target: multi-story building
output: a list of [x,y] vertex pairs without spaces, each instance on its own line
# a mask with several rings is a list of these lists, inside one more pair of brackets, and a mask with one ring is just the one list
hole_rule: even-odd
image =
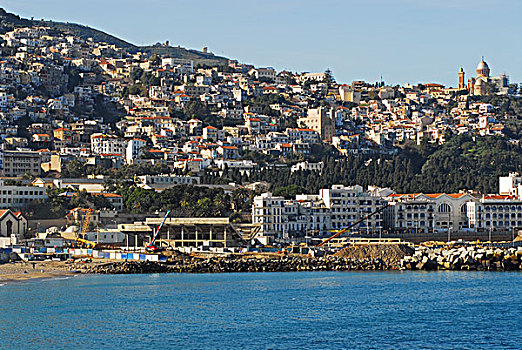
[[467,203],[467,217],[469,221],[469,226],[474,229],[479,230],[513,230],[522,228],[522,199],[518,197],[506,195],[490,195],[484,196],[479,200]]
[[[282,197],[274,196],[270,193],[265,193],[254,198],[252,217],[253,223],[261,225],[260,235],[276,238],[321,237],[329,235],[329,231],[342,229],[376,211],[387,204],[382,195],[389,194],[389,190],[377,189],[366,191],[359,185],[348,187],[340,185],[335,185],[330,189],[321,189],[319,195],[299,195],[293,200],[286,200]],[[383,225],[381,213],[376,213],[352,229],[364,233],[374,233],[382,229]]]
[[[381,190],[373,191],[364,191],[362,187],[358,185],[352,186],[334,185],[329,189],[321,189],[319,197],[323,200],[326,207],[330,209],[331,213],[331,228],[335,230],[339,230],[349,226],[362,218],[386,205],[386,202],[383,198],[382,194],[390,192],[381,192]],[[359,231],[362,233],[373,233],[383,229],[383,214],[377,213],[353,228],[354,231]]]
[[42,172],[41,165],[41,157],[39,152],[31,151],[14,151],[2,150],[0,153],[0,174],[3,176],[15,177],[13,176],[21,176],[25,174],[38,175]]
[[160,185],[164,186],[167,185],[188,184],[192,185],[193,184],[200,184],[200,177],[196,176],[192,176],[171,174],[162,174],[160,175],[148,175],[136,176],[135,180],[138,185]]
[[130,140],[127,143],[125,154],[126,162],[128,164],[133,164],[135,159],[139,157],[143,152],[142,148],[146,146],[146,141],[142,139],[135,138]]
[[24,186],[5,185],[5,180],[0,180],[0,209],[21,208],[35,200],[43,201],[47,198],[46,191],[45,187]]
[[522,178],[518,172],[514,172],[509,174],[509,176],[503,177],[499,177],[499,195],[507,195],[518,196],[522,195]]
[[447,231],[449,230],[456,231],[470,228],[467,211],[469,203],[475,202],[479,199],[468,193],[444,194],[446,193],[432,194],[427,194],[419,193],[417,194],[391,194],[386,199],[390,202],[394,202],[395,206],[390,206],[385,212],[385,226],[388,230],[400,232],[420,232]]
[[320,135],[321,139],[331,142],[332,138],[335,134],[335,117],[333,108],[327,108],[322,106],[317,108],[312,109],[308,109],[307,117],[303,118],[299,118],[298,122],[305,125],[309,128],[315,131]]
[[122,139],[115,135],[97,134],[99,133],[91,135],[91,149],[92,153],[97,154],[116,154],[123,155],[125,152],[126,141]]
[[283,229],[283,217],[284,197],[274,196],[270,193],[264,193],[261,195],[255,197],[253,201],[252,218],[253,223],[261,225],[260,231],[260,235],[265,236],[282,237]]
[[331,226],[330,217],[330,212],[316,196],[309,196],[305,195],[297,196],[295,200],[286,200],[282,197],[274,197],[270,192],[254,198],[253,222],[261,224],[260,234],[264,236],[268,236],[272,238],[283,238],[283,239],[303,237],[322,236],[326,235]]

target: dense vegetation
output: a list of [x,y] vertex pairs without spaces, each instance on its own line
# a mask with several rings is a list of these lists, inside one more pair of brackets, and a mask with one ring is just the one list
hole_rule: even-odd
[[44,205],[38,200],[34,201],[27,206],[25,210],[26,215],[32,219],[49,218],[62,218],[72,209],[78,207],[100,209],[104,208],[111,209],[112,205],[107,199],[102,196],[98,196],[90,194],[84,191],[81,191],[73,194],[65,195],[67,191],[63,189],[59,189],[57,190],[49,190],[47,193],[48,197]]
[[[326,188],[334,184],[343,184],[348,185],[359,184],[364,186],[373,185],[392,188],[398,192],[423,192],[427,193],[454,192],[464,189],[477,190],[483,193],[496,193],[498,189],[498,176],[506,176],[509,172],[522,170],[522,152],[518,145],[509,143],[504,137],[477,137],[475,141],[469,136],[455,136],[446,143],[440,146],[428,144],[407,146],[396,156],[354,156],[340,157],[333,151],[324,158],[325,166],[320,177],[315,172],[305,171],[291,173],[288,168],[274,169],[267,167],[249,176],[241,175],[234,171],[227,171],[219,181],[225,183],[231,181],[265,181],[271,184],[274,192],[283,186],[287,188],[279,192],[287,197],[288,190],[305,188],[307,193],[317,193],[320,188]],[[209,176],[204,180],[212,180]]]
[[231,195],[227,194],[220,188],[210,188],[201,186],[181,185],[177,185],[158,193],[153,190],[148,190],[133,186],[127,187],[123,186],[119,188],[117,192],[123,196],[125,206],[129,212],[137,213],[171,210],[174,216],[185,217],[223,217],[228,216],[233,212],[240,213],[250,211],[250,201],[252,198],[252,192],[241,188],[234,191]]

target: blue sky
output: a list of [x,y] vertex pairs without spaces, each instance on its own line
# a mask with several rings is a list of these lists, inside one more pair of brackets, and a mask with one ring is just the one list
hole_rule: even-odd
[[493,75],[508,72],[512,82],[522,82],[522,0],[317,0],[141,0],[3,0],[1,5],[8,11],[22,16],[80,23],[102,30],[139,45],[168,40],[173,45],[199,49],[205,46],[217,54],[260,66],[272,66],[279,70],[284,69],[295,71],[322,71],[330,67],[339,83],[361,79],[373,82],[379,80],[381,75],[387,83],[396,84],[424,82],[438,82],[451,86],[457,85],[457,71],[462,65],[468,77],[473,74],[481,56],[485,56]]

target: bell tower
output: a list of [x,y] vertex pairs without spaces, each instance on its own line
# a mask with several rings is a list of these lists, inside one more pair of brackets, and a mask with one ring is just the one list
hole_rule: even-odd
[[461,67],[458,73],[458,89],[460,90],[465,89],[465,73],[462,67]]

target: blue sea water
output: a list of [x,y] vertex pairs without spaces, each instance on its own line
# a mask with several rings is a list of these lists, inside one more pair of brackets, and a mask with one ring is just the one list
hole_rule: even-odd
[[294,273],[176,274],[125,275],[112,276],[98,275],[0,285],[0,349],[522,349],[522,273],[486,272],[300,272]]

